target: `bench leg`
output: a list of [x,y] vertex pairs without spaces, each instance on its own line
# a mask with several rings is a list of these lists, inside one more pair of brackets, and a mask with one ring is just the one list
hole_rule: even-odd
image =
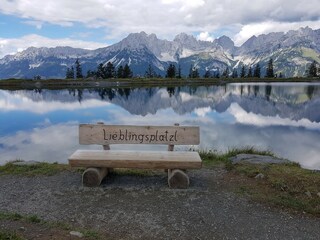
[[184,189],[188,188],[189,184],[189,178],[187,174],[183,171],[179,169],[168,169],[168,184],[170,188],[173,188]]
[[82,176],[82,180],[83,186],[90,187],[92,187],[99,186],[101,182],[108,173],[108,169],[106,168],[87,168],[84,172]]

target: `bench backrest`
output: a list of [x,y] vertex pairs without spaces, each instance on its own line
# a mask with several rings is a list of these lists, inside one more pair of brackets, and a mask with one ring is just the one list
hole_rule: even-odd
[[93,124],[79,124],[79,143],[84,145],[93,144],[105,145],[114,144],[153,144],[176,145],[198,145],[200,142],[199,135],[199,127],[189,126],[144,126],[122,125],[115,125]]

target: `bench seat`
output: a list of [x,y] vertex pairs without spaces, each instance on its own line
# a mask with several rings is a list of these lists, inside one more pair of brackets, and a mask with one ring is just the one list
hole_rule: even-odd
[[152,151],[135,151],[113,150],[106,151],[102,150],[78,150],[69,157],[69,163],[71,167],[94,167],[117,168],[133,168],[156,169],[197,169],[201,168],[202,164],[202,160],[197,152],[186,152]]

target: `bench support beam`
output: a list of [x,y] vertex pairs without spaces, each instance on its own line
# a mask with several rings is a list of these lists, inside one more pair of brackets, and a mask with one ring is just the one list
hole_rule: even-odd
[[82,180],[83,186],[90,187],[95,187],[100,185],[102,181],[108,173],[108,168],[96,168],[90,167],[85,170],[82,176]]
[[183,189],[185,189],[189,187],[189,178],[187,174],[182,170],[178,169],[169,169],[168,172],[168,184],[170,188]]

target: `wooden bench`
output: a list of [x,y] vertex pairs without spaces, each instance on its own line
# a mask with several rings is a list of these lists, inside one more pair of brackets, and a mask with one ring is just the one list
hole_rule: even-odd
[[[177,124],[174,126],[141,126],[119,125],[104,125],[102,122],[97,124],[79,124],[79,143],[84,145],[93,144],[103,145],[103,150],[76,150],[69,158],[69,163],[71,167],[86,167],[82,177],[82,182],[84,186],[99,186],[104,177],[114,168],[131,168],[154,169],[164,169],[168,171],[168,183],[170,188],[187,188],[189,185],[189,179],[186,173],[186,169],[194,169],[201,168],[202,164],[202,160],[197,152],[181,151],[174,151],[174,145],[199,145],[199,127],[181,126]],[[168,145],[168,151],[142,151],[136,150],[132,151],[118,150],[110,150],[110,144],[161,144]]]

